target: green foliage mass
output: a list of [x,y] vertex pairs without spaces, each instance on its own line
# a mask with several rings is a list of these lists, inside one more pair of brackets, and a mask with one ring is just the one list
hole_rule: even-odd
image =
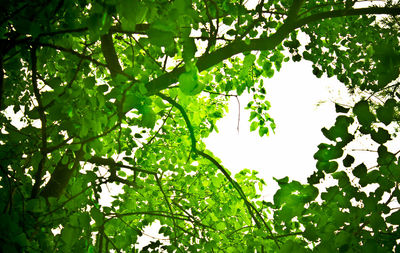
[[[379,6],[360,7],[357,0],[260,0],[252,10],[239,0],[81,0],[77,1],[43,0],[4,0],[1,7],[0,28],[0,244],[2,252],[300,252],[399,252],[400,229],[399,190],[400,166],[399,151],[390,149],[388,143],[398,135],[400,99],[398,80],[400,63],[399,23],[400,7],[395,1],[379,1]],[[275,129],[274,120],[267,114],[271,104],[266,100],[263,79],[272,77],[290,59],[294,61],[311,60],[315,76],[335,77],[362,98],[353,105],[336,105],[338,116],[334,125],[321,130],[328,140],[317,147],[315,171],[305,184],[285,178],[276,180],[280,186],[271,203],[263,200],[259,196],[265,184],[255,171],[244,170],[233,176],[201,141],[216,129],[216,123],[226,112],[229,97],[249,92],[253,98],[246,108],[251,111],[251,129],[263,136]],[[375,143],[376,166],[368,168],[348,146],[365,137]],[[167,240],[155,240],[140,250],[136,245],[145,227],[156,221],[161,224],[159,231]],[[98,202],[108,187],[120,187],[123,193],[114,193],[111,207]],[[325,189],[320,185],[328,180],[331,184]],[[300,43],[299,33],[309,38]]]

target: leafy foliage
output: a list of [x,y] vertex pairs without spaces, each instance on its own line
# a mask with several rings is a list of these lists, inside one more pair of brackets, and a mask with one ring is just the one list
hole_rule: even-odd
[[[399,207],[400,151],[392,150],[389,145],[398,132],[400,103],[399,82],[400,61],[399,22],[400,6],[393,1],[380,1],[380,6],[358,7],[358,1],[332,0],[321,1],[285,0],[259,1],[253,10],[238,0],[130,0],[28,1],[20,0],[3,2],[0,29],[0,121],[1,127],[0,144],[0,243],[3,252],[138,252],[137,243],[145,227],[157,221],[161,224],[159,232],[168,240],[157,240],[142,248],[141,252],[161,251],[174,252],[381,252],[398,251],[400,216]],[[270,108],[262,78],[271,78],[290,58],[294,61],[308,60],[312,62],[315,76],[334,76],[363,98],[353,105],[336,105],[338,116],[333,127],[321,129],[328,142],[320,144],[315,155],[316,169],[305,184],[285,178],[276,180],[280,187],[271,203],[261,200],[259,195],[266,183],[254,171],[244,170],[233,176],[205,146],[202,140],[216,129],[215,124],[225,113],[229,97],[249,92],[254,99],[245,107],[251,111],[251,129],[263,136],[274,130],[276,124],[266,111]],[[364,136],[376,144],[377,166],[367,167],[348,146]],[[111,206],[99,204],[105,186],[121,187],[122,193],[115,193]],[[324,190],[321,184],[329,179],[335,183]],[[300,43],[299,33],[309,36],[308,42]]]

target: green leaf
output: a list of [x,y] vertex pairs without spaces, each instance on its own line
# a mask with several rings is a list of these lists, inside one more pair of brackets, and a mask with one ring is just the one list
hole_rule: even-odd
[[259,124],[257,121],[253,121],[250,126],[250,131],[254,131],[258,128]]
[[336,103],[335,104],[335,109],[337,113],[347,113],[350,109],[351,108],[346,108]]
[[220,222],[216,224],[216,229],[219,230],[225,230],[226,228],[226,226],[224,222]]
[[148,90],[147,89],[143,83],[139,83],[139,85],[138,85],[140,93],[143,95],[147,94]]
[[252,54],[249,54],[245,56],[243,62],[243,69],[247,70],[251,68],[253,66],[255,59],[256,61],[256,56]]
[[366,175],[367,173],[367,169],[366,167],[363,163],[357,166],[353,169],[353,175],[359,178],[360,178]]
[[83,81],[86,88],[90,88],[89,89],[94,87],[96,83],[96,81],[95,77],[88,77],[83,80]]
[[269,128],[267,127],[260,127],[259,130],[259,136],[262,137],[265,135],[267,135],[268,137],[269,132]]
[[157,117],[153,110],[149,107],[145,107],[143,110],[141,124],[143,127],[150,128],[150,129],[154,128],[157,118]]
[[148,32],[148,35],[152,44],[153,44],[157,46],[163,46],[168,48],[175,45],[174,37],[174,33],[170,31],[164,31],[153,28],[150,28]]
[[137,94],[133,93],[127,93],[125,97],[125,100],[123,106],[123,112],[127,112],[135,108],[135,109],[139,109],[141,105],[141,99]]
[[288,177],[284,177],[280,179],[274,178],[273,178],[280,186],[283,185],[284,185],[288,184],[289,180],[289,179]]
[[191,38],[187,38],[184,40],[183,47],[183,58],[185,62],[190,62],[194,57],[197,50],[194,40]]
[[383,107],[379,107],[376,112],[377,114],[377,118],[386,125],[388,125],[393,121],[394,115],[394,108],[396,104],[396,101],[393,99],[388,99],[385,103]]
[[82,124],[80,128],[79,137],[83,139],[88,133],[88,128],[86,124]]
[[64,155],[61,162],[64,166],[65,165],[67,164],[69,159],[68,160],[68,155]]
[[173,2],[174,6],[179,12],[180,13],[185,13],[190,6],[189,1],[181,0],[177,0]]
[[397,211],[393,213],[387,218],[386,217],[386,221],[394,225],[400,225],[400,211]]
[[339,158],[343,155],[343,150],[340,146],[336,146],[325,144],[321,144],[318,146],[319,150],[314,154],[314,158],[320,161],[327,161]]
[[361,125],[368,126],[375,120],[375,116],[371,113],[369,109],[369,105],[367,101],[363,100],[362,100],[355,105],[353,109],[354,114],[358,117],[357,118]]
[[346,231],[340,231],[335,237],[335,246],[339,248],[344,246],[348,244],[350,239],[351,239],[352,235]]
[[318,240],[319,236],[317,229],[313,226],[311,224],[307,224],[305,227],[305,232],[304,230],[303,236],[307,239],[311,241],[315,241]]
[[335,172],[338,168],[338,163],[336,161],[333,161],[329,162],[329,167],[325,168],[325,170],[323,170],[327,173],[331,173]]
[[198,75],[197,71],[192,71],[190,72],[185,72],[180,75],[178,80],[179,82],[179,87],[182,92],[187,95],[191,96],[196,95],[202,91],[204,87],[204,85],[203,84],[199,82],[198,78],[197,74]]
[[343,165],[346,167],[350,167],[351,165],[355,160],[353,156],[349,155],[347,155],[343,161]]
[[63,228],[61,235],[61,239],[65,242],[68,247],[71,247],[73,244],[74,246],[75,241],[78,236],[77,233],[77,229],[74,228],[70,226],[67,226]]
[[124,170],[120,170],[117,172],[118,176],[122,177],[126,177],[126,172],[122,171]]
[[379,165],[383,166],[387,166],[391,163],[393,163],[396,159],[395,155],[393,153],[389,152],[388,151],[386,146],[382,145],[378,147],[378,157],[377,161]]
[[272,78],[274,74],[274,70],[273,69],[269,69],[269,70],[265,72],[267,77],[270,78]]
[[109,85],[103,84],[105,85],[101,85],[97,86],[97,90],[101,93],[103,93],[107,92],[109,87],[107,86]]
[[93,207],[90,212],[91,216],[95,221],[97,224],[101,225],[103,223],[104,217],[102,212],[97,208]]
[[139,1],[135,0],[124,0],[120,2],[118,10],[121,15],[126,21],[128,21],[123,23],[124,28],[130,30],[135,30],[136,26],[136,24],[140,22],[139,19],[140,19],[139,14],[141,11]]
[[382,144],[386,142],[391,139],[390,135],[387,130],[383,129],[384,128],[379,128],[378,131],[372,131],[371,134],[371,138],[376,142],[380,144]]

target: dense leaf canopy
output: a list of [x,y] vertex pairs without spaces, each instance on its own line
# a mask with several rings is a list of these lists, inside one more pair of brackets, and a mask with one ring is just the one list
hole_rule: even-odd
[[[398,133],[400,99],[398,79],[400,63],[399,23],[400,5],[394,1],[310,0],[259,0],[251,7],[242,0],[84,0],[72,1],[54,0],[18,1],[4,0],[0,17],[0,179],[0,247],[6,252],[138,252],[136,244],[146,226],[156,221],[162,224],[159,231],[167,240],[155,240],[140,251],[200,252],[399,252],[400,229],[399,188],[400,170],[399,151],[393,150],[387,145]],[[335,125],[321,130],[328,140],[317,147],[315,172],[305,184],[285,178],[277,180],[279,187],[271,203],[259,198],[265,182],[254,171],[244,170],[233,176],[201,141],[216,129],[216,121],[224,116],[229,98],[249,92],[253,99],[247,106],[251,113],[251,129],[265,136],[276,127],[268,113],[269,103],[265,98],[264,79],[272,77],[288,60],[312,62],[314,76],[336,77],[361,99],[353,105],[335,105],[338,114]],[[362,137],[371,139],[373,152],[377,154],[376,166],[370,167],[356,159],[347,145]],[[121,188],[123,193],[115,193],[111,207],[99,204],[106,187]],[[329,179],[335,183],[325,189],[319,185]]]

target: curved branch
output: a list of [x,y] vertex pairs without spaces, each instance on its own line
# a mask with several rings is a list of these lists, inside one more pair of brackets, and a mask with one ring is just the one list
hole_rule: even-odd
[[196,144],[197,143],[196,139],[194,135],[194,131],[190,121],[183,107],[171,98],[161,93],[156,94],[163,99],[167,101],[172,105],[178,109],[181,113],[184,119],[189,131],[191,142],[192,151],[197,151]]
[[206,159],[215,165],[224,175],[239,194],[241,199],[244,201],[249,213],[256,224],[258,228],[261,226],[260,219],[268,231],[278,247],[279,249],[279,245],[277,241],[274,237],[272,230],[265,221],[261,215],[258,211],[248,200],[240,185],[232,178],[227,170],[215,159],[211,156],[199,150],[197,150],[196,145],[197,142],[195,138],[193,128],[184,108],[179,104],[171,98],[163,94],[160,93],[156,94],[163,99],[167,101],[177,108],[181,113],[184,119],[189,131],[192,145],[192,151]]

